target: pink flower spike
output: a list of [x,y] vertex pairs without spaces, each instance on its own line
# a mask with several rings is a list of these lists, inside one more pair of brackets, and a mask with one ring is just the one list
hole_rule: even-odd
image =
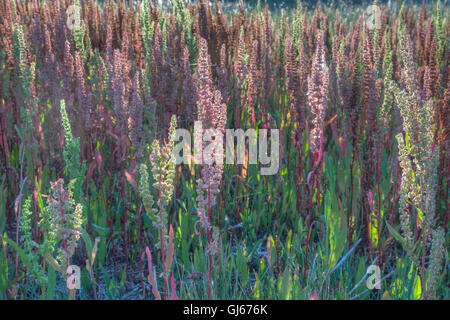
[[171,289],[171,293],[170,300],[179,300],[179,299],[176,293],[176,287],[173,275],[172,273],[170,280]]
[[153,272],[152,271],[152,266],[151,255],[150,250],[147,246],[146,248],[146,252],[148,263],[148,265],[149,273]]
[[341,142],[341,146],[343,157],[345,157],[346,151],[346,140],[345,136],[342,136]]
[[375,203],[373,197],[372,191],[368,191],[367,195],[370,208],[373,213],[374,210],[374,205]]

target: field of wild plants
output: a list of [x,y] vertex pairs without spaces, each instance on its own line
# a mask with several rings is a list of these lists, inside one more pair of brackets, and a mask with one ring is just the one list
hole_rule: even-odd
[[[0,299],[449,299],[448,234],[450,157],[450,77],[448,39],[450,29],[447,2],[429,1],[417,4],[390,1],[344,8],[317,3],[301,4],[280,11],[260,2],[256,5],[200,0],[188,3],[184,1],[0,0]],[[184,163],[175,162],[175,152],[181,141],[175,132],[181,128],[192,134],[199,120],[205,128],[224,133],[226,129],[254,129],[257,134],[269,134],[269,151],[279,154],[276,174],[262,175],[263,164],[249,161],[249,150],[234,164],[216,162],[200,163],[183,148]],[[194,156],[207,144],[203,137],[191,146]]]

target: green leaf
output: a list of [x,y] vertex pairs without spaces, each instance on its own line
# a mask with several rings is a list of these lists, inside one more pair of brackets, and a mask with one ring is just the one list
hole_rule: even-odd
[[29,257],[24,250],[17,245],[14,241],[6,237],[3,239],[16,250],[21,258],[27,269],[27,270],[31,271],[32,270],[32,266],[30,262]]
[[46,251],[43,255],[43,256],[48,263],[57,271],[63,274],[63,270],[61,266],[56,259],[55,259],[47,252]]
[[290,274],[288,269],[287,267],[283,273],[283,275],[281,285],[281,299],[285,300],[289,300],[290,296],[290,293],[292,289],[292,284]]
[[292,236],[292,230],[289,230],[286,243],[286,246],[288,253],[290,252]]
[[54,268],[50,267],[48,270],[48,282],[47,295],[46,299],[49,300],[53,300],[54,298],[55,293],[56,277],[56,273]]
[[80,228],[81,232],[81,237],[82,237],[85,244],[87,253],[89,258],[92,251],[92,242],[89,235],[87,233],[84,229],[85,228]]
[[42,198],[39,187],[37,180],[37,177],[35,180],[35,184],[38,196],[38,202],[41,213],[44,213],[45,212]]
[[400,235],[398,231],[396,231],[386,220],[386,225],[389,231],[394,238],[402,244],[404,248],[407,248],[407,244],[405,239]]
[[414,289],[413,298],[414,300],[418,300],[420,299],[422,295],[421,280],[419,275],[416,275],[414,283]]
[[253,289],[253,295],[256,300],[259,300],[261,296],[260,297],[261,289],[261,285],[259,277],[257,273],[255,271],[255,276],[256,280]]
[[409,143],[408,134],[405,133],[405,144],[409,153],[410,155],[411,153],[411,151]]
[[109,229],[104,227],[102,227],[96,224],[93,223],[91,224],[94,228],[99,234],[101,236],[106,237],[108,235],[109,231]]
[[121,292],[122,290],[125,286],[126,276],[127,275],[126,272],[126,268],[123,268],[120,281],[120,286]]

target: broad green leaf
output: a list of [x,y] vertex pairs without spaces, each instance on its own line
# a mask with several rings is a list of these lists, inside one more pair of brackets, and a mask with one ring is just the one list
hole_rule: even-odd
[[29,258],[25,251],[21,248],[12,240],[7,237],[5,237],[4,240],[16,250],[21,258],[26,267],[28,271],[32,270],[32,266],[30,262]]
[[407,244],[405,239],[400,235],[398,231],[396,231],[386,220],[386,225],[389,231],[394,238],[402,244],[404,248],[407,248]]
[[414,300],[418,300],[420,299],[422,295],[421,280],[419,276],[420,275],[416,275],[414,283],[414,291],[413,298]]

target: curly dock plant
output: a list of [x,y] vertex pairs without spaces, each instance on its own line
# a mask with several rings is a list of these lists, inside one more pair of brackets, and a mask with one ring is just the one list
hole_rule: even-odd
[[[62,123],[65,134],[65,144],[63,152],[63,156],[67,166],[67,170],[70,181],[66,190],[63,179],[58,179],[55,183],[50,182],[52,194],[48,196],[48,204],[44,207],[44,202],[40,194],[37,195],[41,213],[41,219],[37,222],[42,234],[42,240],[39,244],[34,241],[32,235],[33,221],[32,199],[30,195],[22,206],[22,216],[20,220],[21,239],[24,250],[20,252],[28,270],[36,280],[38,284],[43,286],[43,292],[45,292],[44,286],[50,281],[46,275],[46,266],[40,263],[40,256],[57,271],[62,273],[66,277],[65,271],[70,264],[70,259],[74,253],[81,234],[81,227],[84,220],[83,211],[83,193],[82,189],[85,177],[86,167],[80,163],[80,149],[79,140],[73,137],[65,106],[65,102],[61,99],[61,109]],[[74,298],[74,291],[70,291],[70,298]]]
[[64,129],[65,137],[65,143],[63,153],[63,157],[65,162],[67,166],[67,172],[70,180],[70,184],[73,189],[73,196],[76,202],[82,204],[84,203],[83,194],[83,186],[85,182],[86,174],[86,165],[81,163],[80,158],[80,144],[79,139],[73,137],[71,128],[67,114],[65,104],[65,100],[60,100],[60,110],[62,119],[62,125]]
[[175,132],[177,125],[176,116],[172,116],[169,131],[169,138],[167,143],[163,147],[156,138],[152,144],[151,163],[151,169],[154,183],[153,187],[156,191],[157,195],[156,208],[154,207],[155,202],[149,182],[149,174],[147,165],[143,163],[140,166],[139,192],[143,200],[144,208],[148,216],[151,220],[154,228],[159,230],[160,241],[155,245],[159,250],[160,248],[164,282],[164,299],[167,299],[167,285],[173,260],[174,249],[173,246],[173,235],[172,226],[168,227],[168,210],[173,196],[175,180],[175,158],[173,153],[175,138]]
[[[395,95],[403,120],[403,128],[404,134],[400,133],[396,136],[398,143],[400,164],[402,171],[401,189],[399,202],[401,226],[407,246],[407,252],[416,268],[420,267],[422,286],[425,290],[425,259],[427,244],[435,222],[437,178],[439,148],[433,143],[435,128],[432,122],[434,110],[434,103],[432,98],[425,102],[419,97],[417,81],[415,77],[416,71],[413,58],[410,39],[406,32],[404,27],[400,27],[400,49],[403,65],[402,79],[404,84],[404,90],[396,90]],[[411,224],[414,224],[414,230],[422,229],[421,235],[422,243],[421,262],[419,258],[415,241],[418,237],[412,229]]]
[[[20,222],[20,228],[22,233],[21,240],[23,243],[23,250],[18,250],[29,272],[36,280],[37,284],[41,285],[43,295],[49,283],[49,276],[46,275],[46,264],[40,263],[42,257],[47,264],[51,265],[54,270],[60,272],[65,279],[67,275],[65,272],[70,264],[70,259],[76,250],[81,233],[81,228],[83,221],[83,216],[82,205],[75,202],[71,191],[64,188],[64,181],[60,179],[51,184],[52,194],[48,196],[48,202],[47,206],[43,206],[43,201],[39,194],[39,201],[41,208],[41,218],[38,224],[39,228],[43,231],[41,243],[34,242],[32,236],[33,217],[31,196],[27,198],[22,207],[22,216]],[[74,292],[69,289],[70,298],[74,298]]]

